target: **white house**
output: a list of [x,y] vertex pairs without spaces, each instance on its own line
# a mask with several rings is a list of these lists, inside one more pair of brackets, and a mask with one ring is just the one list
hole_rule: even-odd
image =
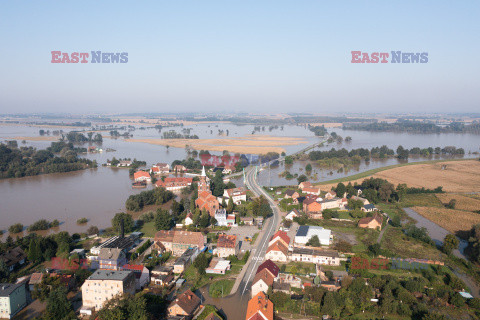
[[185,220],[184,224],[185,226],[192,225],[193,223],[193,216],[191,212],[188,212],[186,217]]
[[294,247],[290,255],[290,261],[310,262],[312,263],[326,265],[332,265],[336,266],[340,265],[340,258],[338,252],[334,251],[327,251],[310,248],[300,248]]
[[225,189],[224,192],[223,196],[228,199],[230,199],[231,198],[234,203],[238,205],[239,203],[240,205],[242,201],[246,201],[247,200],[246,195],[246,191],[242,188],[233,188],[231,189]]
[[332,240],[331,230],[316,226],[300,226],[295,237],[295,244],[304,245],[315,235],[317,235],[321,245],[330,245],[330,241]]
[[295,209],[291,211],[286,215],[285,219],[288,220],[293,221],[294,218],[299,216],[299,214],[297,210]]

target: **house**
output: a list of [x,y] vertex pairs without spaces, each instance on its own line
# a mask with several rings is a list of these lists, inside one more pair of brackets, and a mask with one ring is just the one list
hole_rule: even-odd
[[278,281],[273,283],[272,290],[274,292],[282,292],[287,294],[291,294],[292,293],[291,286],[289,283],[282,282],[278,282]]
[[271,273],[267,270],[263,269],[255,275],[251,286],[252,296],[256,296],[259,292],[267,293],[269,287],[273,284],[274,280],[274,278]]
[[5,283],[0,283],[0,318],[12,319],[14,316],[26,306],[28,302],[27,293],[26,282],[15,283],[17,284]]
[[367,212],[372,212],[377,210],[378,209],[374,206],[376,205],[371,204],[368,204],[364,205],[361,209],[362,211]]
[[214,254],[216,254],[220,257],[227,257],[231,255],[237,255],[239,251],[239,241],[237,244],[237,237],[236,235],[232,235],[220,234],[218,238],[217,244],[217,248],[214,250]]
[[172,191],[179,191],[190,186],[193,182],[193,178],[183,177],[167,177],[162,181],[163,180],[158,180],[155,184],[156,187],[163,187],[167,190]]
[[345,207],[348,202],[349,201],[345,198],[336,198],[335,196],[335,198],[323,200],[324,201],[319,202],[321,205],[321,209],[322,211],[328,209],[345,209]]
[[187,168],[185,166],[181,165],[175,165],[173,169],[174,172],[178,173],[182,173],[187,171]]
[[181,231],[171,230],[159,230],[155,235],[154,239],[155,243],[155,247],[160,249],[163,247],[165,251],[171,251],[174,255],[178,256],[182,254],[189,248],[198,248],[199,251],[203,250],[206,242],[205,236],[200,232]]
[[127,263],[126,254],[122,249],[116,248],[101,248],[98,257],[99,269],[120,270],[123,265]]
[[253,296],[248,303],[246,318],[246,320],[273,320],[274,318],[273,304],[266,296],[264,292],[260,292]]
[[228,165],[226,166],[225,166],[222,172],[224,174],[230,174],[236,169],[232,166]]
[[301,182],[298,187],[300,189],[303,191],[304,188],[308,188],[313,186],[312,185],[309,181],[304,181],[306,182]]
[[151,177],[149,173],[145,171],[138,171],[134,173],[134,178],[135,182],[144,182],[151,183]]
[[223,258],[217,257],[213,257],[208,267],[205,271],[208,274],[225,274],[227,270],[230,270],[230,261]]
[[285,193],[285,194],[284,198],[287,199],[297,199],[299,197],[299,193],[294,190],[290,189],[287,189]]
[[308,214],[309,213],[321,213],[322,209],[322,205],[318,202],[315,200],[311,198],[308,198],[303,201],[303,211]]
[[135,280],[135,274],[131,271],[127,271],[97,270],[85,281],[81,288],[82,290],[82,300],[83,304],[80,313],[83,314],[91,314],[93,309],[100,310],[107,301],[118,295],[125,294],[135,294],[135,289],[136,285]]
[[305,187],[302,191],[303,193],[308,194],[319,196],[321,192],[320,188],[312,187]]
[[174,270],[173,268],[174,273],[179,274],[185,271],[185,270],[195,259],[198,255],[199,251],[197,247],[193,248],[188,248],[174,263]]
[[153,165],[150,171],[150,173],[152,173],[156,175],[168,173],[170,169],[170,168],[169,164],[165,163],[158,163],[155,165]]
[[288,247],[290,242],[290,237],[288,237],[287,232],[278,230],[273,236],[272,236],[269,242],[269,246],[278,241],[282,242],[284,245],[284,246]]
[[243,222],[244,225],[254,225],[254,218],[252,217],[240,217],[240,221]]
[[19,247],[16,247],[12,249],[9,249],[0,254],[0,260],[4,261],[9,271],[13,271],[16,268],[24,264],[27,257],[24,251]]
[[192,291],[189,289],[180,295],[172,302],[168,308],[168,316],[192,316],[200,305],[201,301],[199,297],[195,295]]
[[383,218],[381,214],[377,213],[376,212],[373,216],[369,217],[361,218],[358,223],[358,227],[363,228],[377,229],[377,228],[381,230],[383,222]]
[[117,166],[118,167],[128,167],[132,165],[132,161],[128,160],[120,160]]
[[294,221],[292,220],[296,217],[299,217],[300,216],[299,212],[295,209],[294,209],[288,213],[285,218],[285,220],[287,220]]
[[265,257],[267,259],[269,259],[273,261],[282,262],[287,262],[288,258],[288,248],[282,241],[278,240],[269,246],[266,252]]
[[292,252],[290,254],[290,261],[310,262],[312,263],[324,265],[331,265],[336,266],[340,265],[340,258],[338,252],[334,251],[327,251],[319,249],[311,248],[302,248],[294,247]]
[[39,272],[37,272],[31,274],[28,284],[29,286],[29,291],[32,292],[34,291],[35,287],[35,285],[40,285],[44,277],[44,274]]
[[338,291],[341,287],[340,283],[336,281],[321,281],[320,284],[320,286],[328,290],[329,291]]
[[231,226],[235,225],[235,215],[228,215],[225,209],[217,209],[214,217],[217,222],[216,223],[217,226]]
[[247,200],[246,196],[246,192],[244,188],[233,188],[231,189],[225,189],[224,192],[223,196],[228,199],[232,199],[233,203],[237,205],[241,204],[242,201],[246,201]]
[[258,273],[263,270],[265,269],[266,270],[275,278],[277,278],[279,274],[280,269],[279,268],[276,264],[271,261],[271,260],[268,259],[262,263],[257,269],[256,273]]
[[216,216],[215,215],[216,210],[220,208],[220,204],[216,197],[211,194],[210,190],[204,190],[206,191],[199,192],[198,197],[195,201],[195,205],[201,210],[205,209],[210,215],[212,217]]
[[193,214],[190,212],[188,212],[185,219],[184,224],[185,226],[192,225],[193,223]]
[[337,195],[335,191],[331,190],[332,191],[327,192],[325,196],[325,199],[332,199],[336,197]]
[[316,226],[300,226],[297,231],[294,242],[295,244],[304,245],[315,235],[317,235],[321,245],[329,245],[332,238],[331,230]]
[[168,275],[152,275],[152,280],[155,285],[158,285],[166,287],[170,287],[175,281],[174,275],[170,274],[166,274]]
[[141,290],[146,286],[147,286],[150,281],[150,271],[143,265],[135,265],[127,264],[122,267],[123,270],[130,271],[134,272],[136,283],[136,290]]
[[352,196],[351,199],[354,200],[363,201],[361,202],[365,205],[371,204],[370,203],[368,199],[357,196]]

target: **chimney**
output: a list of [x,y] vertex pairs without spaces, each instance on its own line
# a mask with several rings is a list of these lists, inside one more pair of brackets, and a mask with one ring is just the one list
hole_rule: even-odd
[[190,295],[188,295],[188,299],[191,300],[192,298],[192,296]]

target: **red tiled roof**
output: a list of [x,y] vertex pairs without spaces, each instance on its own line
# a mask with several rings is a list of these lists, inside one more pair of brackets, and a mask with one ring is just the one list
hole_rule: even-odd
[[138,271],[142,272],[144,268],[144,266],[142,265],[135,265],[127,264],[122,267],[122,268],[128,270],[133,271],[137,271],[138,273]]
[[273,320],[274,317],[273,304],[266,296],[263,292],[259,292],[256,296],[249,300],[247,309],[246,320]]
[[285,243],[285,244],[289,244],[290,243],[290,239],[285,231],[281,231],[279,230],[272,236],[270,240],[272,240],[278,237],[282,239]]
[[274,281],[274,277],[268,270],[264,269],[263,269],[255,275],[254,280],[253,278],[252,286],[257,283],[257,282],[262,280],[267,286],[271,286],[272,285]]
[[150,174],[148,172],[142,171],[138,171],[134,173],[134,179],[139,179],[137,178],[143,177],[150,178]]
[[235,248],[236,246],[236,244],[237,236],[233,235],[220,234],[217,243],[217,247],[226,248]]
[[269,246],[266,252],[267,253],[271,251],[277,251],[282,252],[286,257],[288,254],[288,247],[286,247],[281,241],[277,241],[273,243],[273,244]]
[[177,298],[173,303],[173,304],[177,304],[181,309],[185,311],[186,314],[190,315],[194,314],[193,313],[201,303],[200,298],[194,294],[191,290],[188,289],[187,291],[177,297]]
[[278,266],[273,262],[269,259],[268,259],[260,265],[257,269],[257,273],[265,269],[269,271],[274,277],[277,277],[280,270]]

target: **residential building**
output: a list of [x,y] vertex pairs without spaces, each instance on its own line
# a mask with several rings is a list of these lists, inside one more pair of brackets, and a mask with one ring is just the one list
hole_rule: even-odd
[[197,247],[193,247],[195,248],[188,248],[174,263],[174,270],[173,268],[174,273],[178,274],[183,273],[188,266],[192,263],[198,255],[199,251]]
[[97,310],[97,311],[102,308],[107,301],[118,295],[125,294],[135,294],[135,274],[131,271],[125,271],[97,270],[86,280],[82,286],[82,298],[83,304],[80,313],[87,314],[91,313],[93,308]]
[[266,270],[275,278],[277,278],[279,274],[280,269],[279,268],[276,264],[271,261],[271,260],[268,259],[262,263],[257,269],[256,273],[258,273],[263,270],[265,269]]
[[174,282],[175,278],[174,275],[170,274],[166,275],[152,275],[152,282],[156,285],[164,286],[165,287],[170,287],[175,281]]
[[354,200],[358,200],[363,202],[363,205],[366,205],[370,204],[370,203],[368,199],[357,196],[352,196],[351,199]]
[[287,220],[294,221],[292,220],[296,217],[299,217],[300,216],[299,212],[295,209],[294,209],[288,213],[285,218]]
[[320,286],[328,290],[329,291],[338,291],[341,287],[340,283],[337,281],[321,281],[320,284]]
[[290,254],[290,260],[292,261],[309,262],[317,264],[328,265],[332,265],[336,266],[340,265],[340,259],[339,255],[337,251],[328,251],[311,248],[302,248],[294,247],[292,252]]
[[227,272],[226,271],[230,270],[230,261],[223,258],[218,257],[214,257],[211,261],[208,268],[206,269],[206,273],[211,274],[224,274]]
[[268,270],[264,269],[262,270],[256,274],[253,280],[251,289],[252,293],[252,296],[256,296],[259,292],[267,293],[269,287],[273,284],[274,280],[274,278]]
[[237,255],[239,251],[239,241],[237,244],[237,237],[236,235],[232,235],[220,234],[218,238],[217,244],[217,248],[214,250],[214,254],[216,254],[220,257],[224,257],[225,258],[231,255]]
[[182,173],[187,171],[187,168],[185,166],[181,165],[175,165],[173,169],[174,172],[178,173]]
[[228,215],[225,209],[221,208],[223,209],[217,209],[214,217],[217,222],[216,223],[217,226],[231,226],[235,225],[235,215],[231,214],[232,215]]
[[195,205],[201,210],[205,209],[210,215],[212,217],[214,217],[216,210],[220,208],[220,204],[216,197],[211,194],[210,190],[206,190],[201,192],[199,191],[198,197],[195,201]]
[[304,187],[302,191],[303,193],[308,194],[319,196],[321,192],[320,188],[314,187]]
[[288,260],[288,248],[282,241],[278,240],[271,244],[266,251],[265,258],[273,261],[282,262],[287,262]]
[[223,196],[228,199],[232,199],[233,202],[238,205],[241,204],[242,201],[246,201],[247,200],[246,196],[246,192],[244,188],[238,187],[240,188],[225,189],[224,192]]
[[300,189],[303,191],[304,188],[308,188],[313,186],[312,185],[309,181],[304,181],[306,182],[301,182],[298,187]]
[[332,238],[331,230],[316,226],[300,226],[298,230],[294,240],[295,244],[301,245],[305,245],[314,235],[317,235],[321,245],[329,245]]
[[149,173],[145,171],[138,171],[134,173],[134,178],[135,182],[143,182],[151,183],[151,177]]
[[345,209],[345,207],[348,202],[349,201],[345,198],[338,198],[334,197],[336,198],[328,199],[324,200],[320,202],[322,211],[328,209]]
[[39,272],[37,272],[31,274],[28,284],[29,285],[29,289],[32,293],[35,288],[35,285],[40,285],[44,277],[44,274]]
[[270,246],[274,243],[278,241],[282,242],[284,245],[284,246],[288,247],[290,242],[290,237],[288,237],[287,232],[278,230],[273,236],[272,236],[268,245]]
[[98,257],[99,269],[116,270],[120,270],[123,265],[127,263],[126,254],[122,249],[116,248],[101,248]]
[[159,230],[155,235],[154,242],[155,240],[155,248],[160,250],[171,251],[174,255],[178,256],[182,254],[189,248],[197,248],[201,251],[204,247],[206,240],[205,236],[200,232],[181,231],[173,230]]
[[371,204],[368,204],[364,205],[361,209],[362,211],[367,212],[372,212],[377,210],[378,209],[374,206],[376,205]]
[[193,214],[190,212],[188,212],[185,219],[184,224],[186,226],[192,225],[193,223]]
[[136,283],[136,290],[141,290],[150,283],[150,271],[143,265],[135,265],[127,264],[122,267],[123,270],[130,271],[134,272]]
[[321,213],[322,209],[322,205],[318,202],[315,200],[311,198],[308,198],[303,201],[303,211],[308,214],[311,213]]
[[273,304],[266,296],[264,292],[259,292],[258,294],[254,295],[252,299],[248,303],[246,318],[246,320],[273,320],[274,318]]
[[327,192],[325,196],[325,199],[332,199],[336,197],[337,195],[335,191],[331,190],[332,191]]
[[155,174],[155,175],[168,173],[170,169],[170,168],[169,164],[165,163],[158,163],[155,165],[153,165],[150,171],[150,172]]
[[132,165],[132,161],[128,160],[120,160],[117,166],[118,167],[128,167]]
[[12,249],[9,249],[0,254],[0,260],[4,261],[9,271],[13,271],[16,268],[24,264],[26,260],[27,257],[24,251],[19,247],[16,247]]
[[183,177],[166,177],[163,182],[160,178],[157,182],[156,180],[155,186],[158,187],[162,187],[170,191],[179,191],[190,186],[192,184],[193,178]]
[[287,199],[297,199],[299,197],[299,193],[294,190],[290,189],[287,189],[285,193],[285,194],[284,198]]
[[27,305],[27,295],[26,282],[21,282],[16,284],[6,283],[0,283],[0,318],[12,319],[13,317]]
[[254,225],[254,218],[252,217],[240,217],[240,221],[244,223],[244,225]]
[[274,282],[272,287],[272,291],[275,292],[282,292],[287,294],[291,294],[292,293],[291,286],[289,283],[283,282]]
[[383,222],[383,218],[381,214],[377,213],[376,212],[373,216],[369,217],[361,218],[358,223],[358,227],[363,228],[377,229],[377,228],[381,230]]
[[172,302],[168,308],[168,316],[192,316],[199,307],[201,302],[200,298],[195,295],[192,291],[189,289],[180,295]]

